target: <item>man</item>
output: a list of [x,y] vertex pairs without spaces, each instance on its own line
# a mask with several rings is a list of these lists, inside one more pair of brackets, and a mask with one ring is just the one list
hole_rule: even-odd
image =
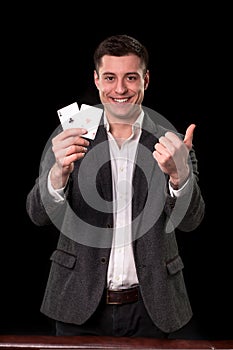
[[182,273],[183,263],[179,253],[175,235],[175,228],[187,232],[196,229],[203,220],[205,206],[198,183],[197,162],[192,142],[195,125],[190,125],[184,136],[175,131],[169,123],[160,116],[142,105],[144,94],[149,84],[148,53],[145,47],[135,39],[126,35],[115,35],[104,40],[97,48],[94,54],[94,81],[98,90],[103,112],[95,140],[85,139],[86,130],[81,128],[72,128],[55,133],[42,159],[40,174],[27,198],[27,211],[32,221],[37,225],[55,224],[60,231],[57,247],[51,257],[52,265],[41,309],[44,314],[56,321],[56,335],[90,335],[137,336],[163,338],[185,326],[191,320],[192,312]]

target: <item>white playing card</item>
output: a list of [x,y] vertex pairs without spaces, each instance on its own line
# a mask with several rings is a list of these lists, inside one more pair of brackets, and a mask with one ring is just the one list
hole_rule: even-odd
[[79,111],[77,103],[74,103],[61,109],[57,111],[59,117],[62,125],[63,129],[72,128],[83,128],[87,129],[88,133],[81,136],[90,139],[94,139],[97,131],[102,113],[102,109],[84,104],[83,104]]
[[67,120],[74,115],[79,112],[79,108],[77,102],[75,102],[71,104],[58,110],[57,111],[61,124],[62,124]]
[[83,137],[88,138],[93,140],[95,138],[96,134],[100,121],[103,112],[101,108],[90,106],[91,105],[82,104],[80,110],[78,117],[82,118],[82,122],[81,127],[82,127],[88,130],[88,134],[83,135]]

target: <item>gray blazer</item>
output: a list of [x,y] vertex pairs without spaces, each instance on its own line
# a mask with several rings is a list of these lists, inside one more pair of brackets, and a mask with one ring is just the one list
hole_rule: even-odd
[[[51,257],[51,268],[41,308],[41,312],[51,318],[65,322],[77,324],[82,324],[94,313],[100,301],[106,286],[106,278],[111,246],[113,222],[112,209],[112,189],[110,159],[106,132],[103,123],[102,118],[95,140],[90,142],[89,150],[83,159],[76,162],[74,170],[70,177],[66,190],[66,202],[55,204],[47,189],[47,175],[54,160],[49,141],[42,157],[40,173],[33,187],[27,197],[26,207],[28,214],[33,222],[38,226],[53,224],[60,230],[57,246]],[[188,232],[196,229],[203,219],[205,206],[198,183],[198,175],[197,162],[194,149],[190,150],[190,166],[192,173],[190,180],[192,187],[189,193],[177,199],[170,196],[167,188],[168,180],[167,176],[162,173],[152,155],[155,144],[160,136],[165,134],[168,125],[159,125],[161,121],[158,114],[152,115],[145,110],[143,129],[138,149],[137,158],[133,179],[133,200],[132,217],[133,246],[136,266],[142,297],[146,308],[151,318],[158,328],[165,332],[174,332],[186,324],[193,315],[186,289],[182,271],[184,266],[178,248],[175,233],[176,226],[181,231]]]

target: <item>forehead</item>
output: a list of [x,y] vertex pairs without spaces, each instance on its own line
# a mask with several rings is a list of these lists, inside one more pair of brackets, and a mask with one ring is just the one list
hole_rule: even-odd
[[105,55],[102,57],[101,64],[99,68],[100,75],[101,74],[109,73],[118,74],[125,74],[131,72],[138,72],[142,70],[141,61],[139,57],[133,54],[129,54],[129,55],[117,57],[118,56],[113,56]]

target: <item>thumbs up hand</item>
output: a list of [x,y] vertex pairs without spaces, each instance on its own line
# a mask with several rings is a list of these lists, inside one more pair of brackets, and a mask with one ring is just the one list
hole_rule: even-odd
[[185,182],[188,179],[190,171],[188,163],[188,159],[189,151],[191,150],[194,130],[196,126],[195,124],[191,124],[187,129],[183,141],[174,133],[169,131],[163,136],[159,138],[159,142],[155,144],[154,149],[153,156],[158,163],[161,170],[165,173],[169,175],[170,179],[170,183],[174,189],[180,188]]

